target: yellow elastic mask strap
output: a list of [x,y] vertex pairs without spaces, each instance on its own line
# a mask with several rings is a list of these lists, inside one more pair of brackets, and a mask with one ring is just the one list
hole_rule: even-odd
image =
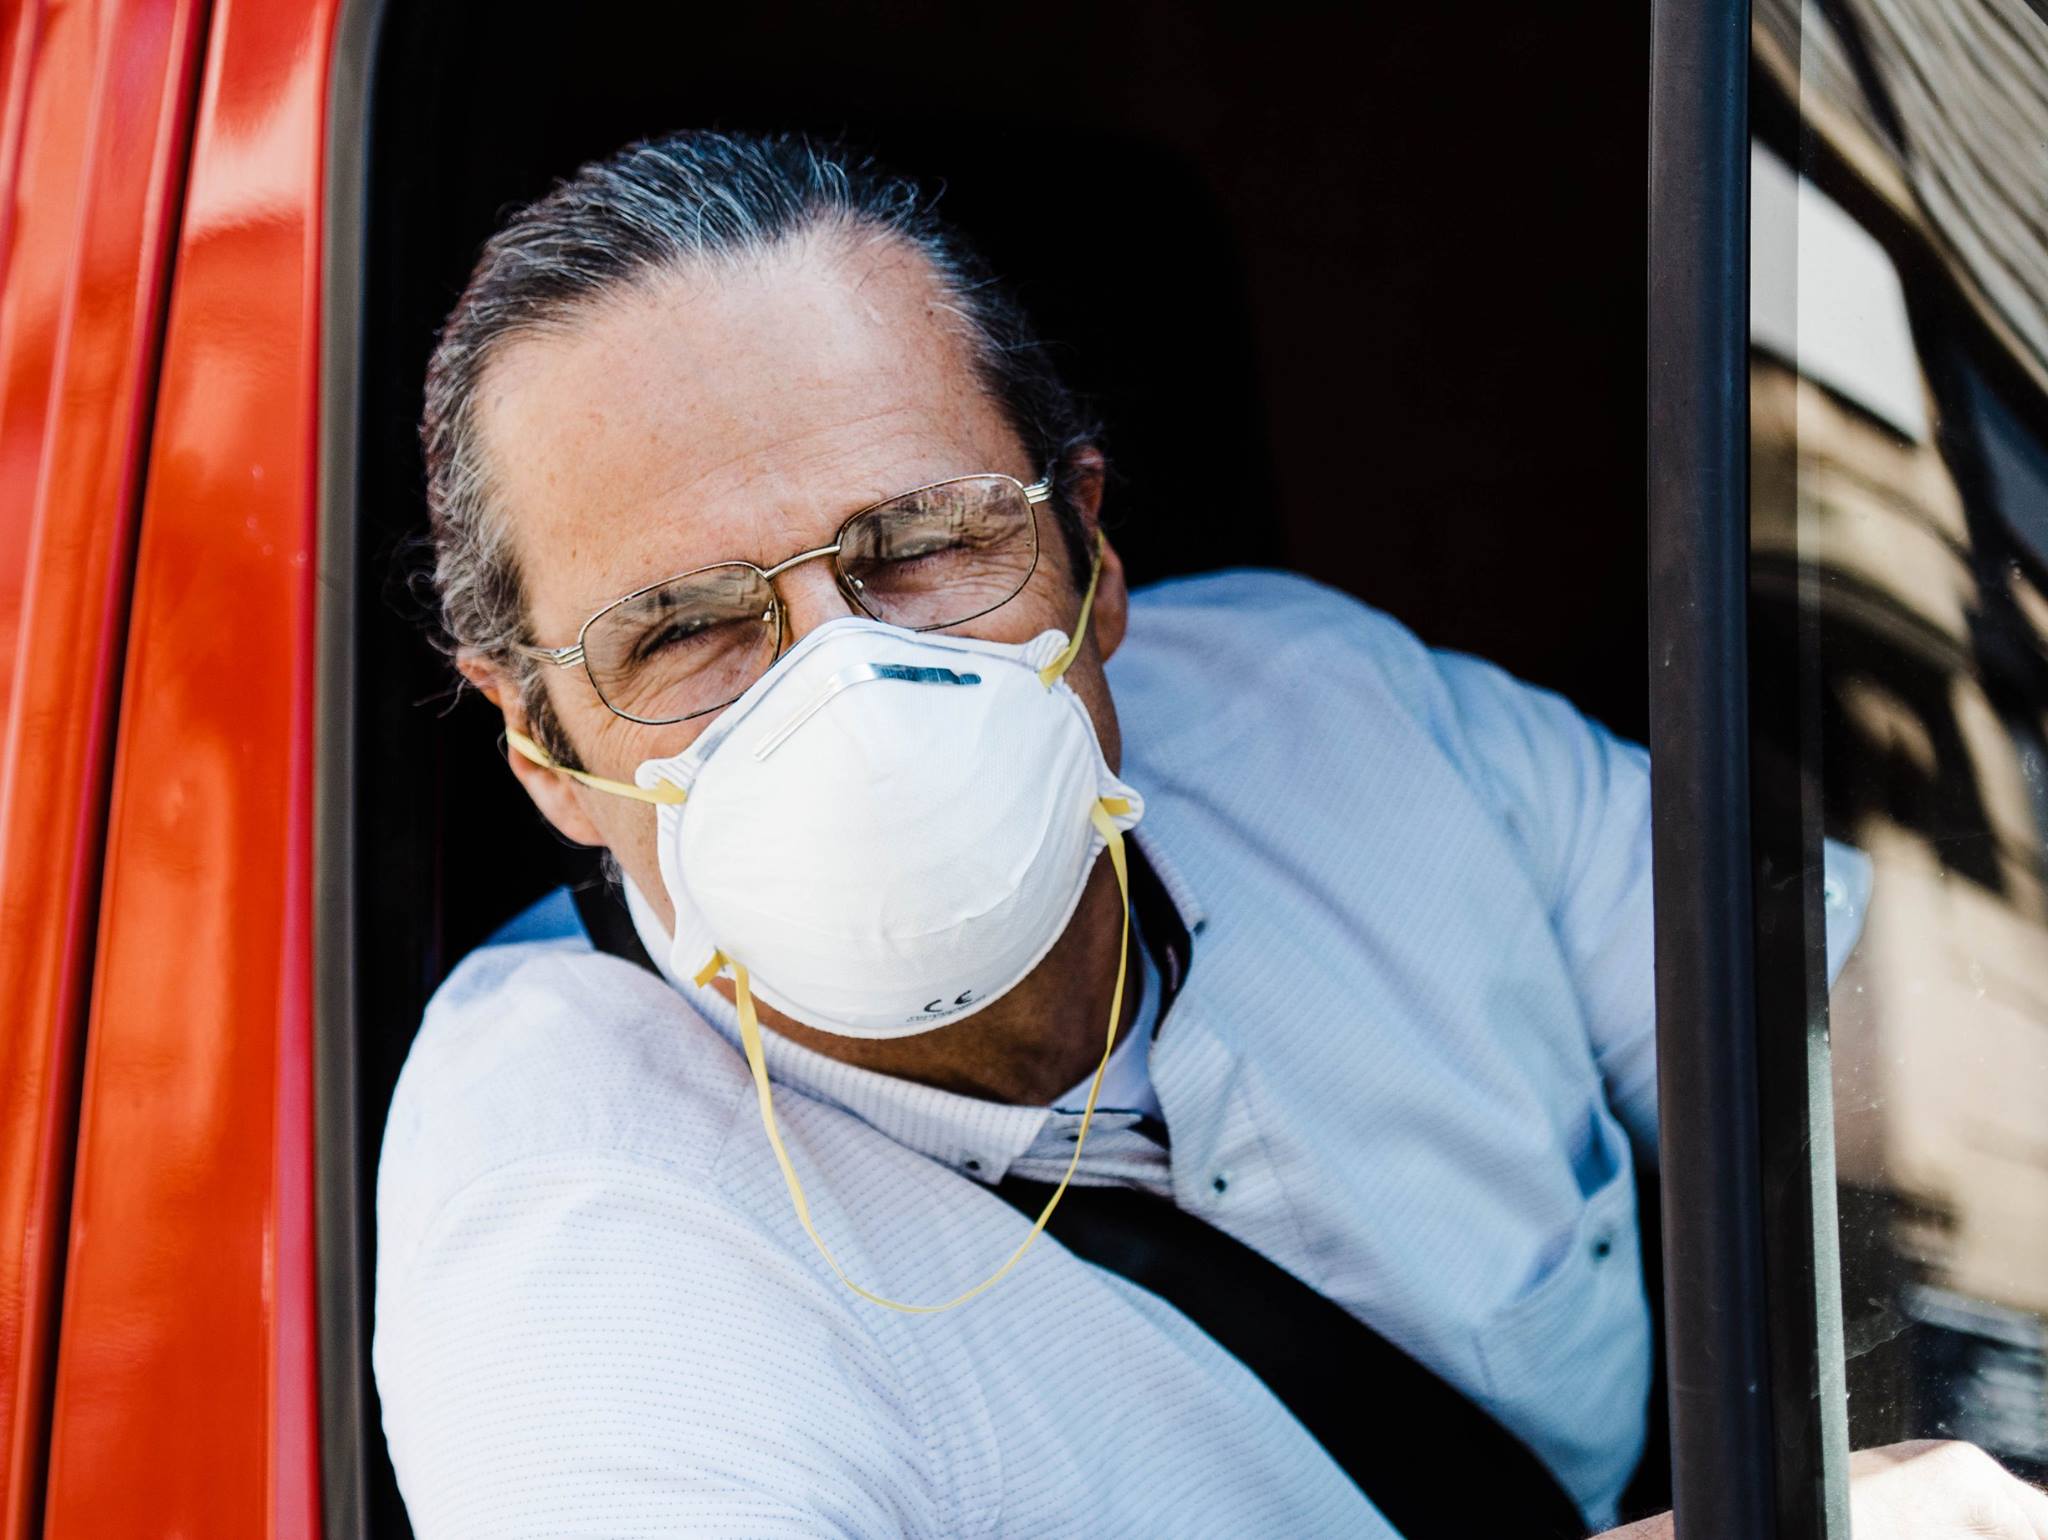
[[677,805],[687,800],[687,791],[664,781],[652,789],[604,778],[562,765],[533,740],[519,731],[506,727],[506,741],[512,749],[534,763],[564,775],[602,792],[659,805]]
[[746,968],[717,951],[694,980],[701,987],[728,966],[734,978],[742,1042],[756,1090],[762,1123],[785,1182],[797,1219],[841,1283],[860,1297],[876,1305],[912,1315],[948,1311],[991,1288],[1011,1271],[1041,1234],[1076,1170],[1121,1019],[1130,935],[1129,881],[1123,835],[1111,819],[1129,808],[1124,799],[1106,799],[1090,810],[1094,826],[1105,837],[1124,902],[1122,937],[1103,1056],[1094,1073],[1069,1165],[1028,1235],[991,1276],[952,1299],[940,1304],[909,1304],[882,1297],[851,1281],[823,1240],[814,1224],[804,1192],[776,1124],[757,1015]]
[[1097,590],[1102,563],[1103,536],[1098,531],[1090,577],[1084,595],[1073,635],[1066,647],[1038,672],[1042,683],[1048,690],[1058,681],[1077,657],[1088,628],[1093,603]]

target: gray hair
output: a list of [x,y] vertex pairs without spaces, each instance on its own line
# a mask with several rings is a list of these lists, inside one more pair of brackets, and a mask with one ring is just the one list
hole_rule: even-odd
[[636,143],[588,165],[516,214],[487,242],[439,337],[428,368],[422,424],[432,545],[432,582],[443,647],[487,657],[516,682],[534,736],[565,764],[577,763],[540,686],[536,667],[515,650],[528,637],[522,578],[505,522],[496,512],[476,419],[479,384],[504,345],[516,338],[564,329],[594,306],[651,279],[696,265],[761,253],[814,232],[895,239],[925,258],[966,336],[978,378],[1054,485],[1052,501],[1077,574],[1088,562],[1076,500],[1076,450],[1098,438],[1098,427],[1065,381],[1016,297],[917,183],[884,171],[868,156],[796,135],[755,136],[695,131]]

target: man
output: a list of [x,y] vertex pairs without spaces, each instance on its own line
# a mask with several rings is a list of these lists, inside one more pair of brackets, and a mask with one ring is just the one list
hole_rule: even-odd
[[[615,859],[632,922],[628,943],[595,951],[574,923],[473,955],[435,997],[394,1100],[382,1159],[376,1365],[395,1468],[421,1535],[1369,1535],[1395,1532],[1288,1404],[1180,1310],[1035,1232],[1049,1205],[1004,1201],[1014,1182],[1137,1188],[1265,1257],[1376,1331],[1528,1447],[1590,1528],[1611,1524],[1642,1447],[1650,1365],[1629,1147],[1654,1145],[1646,767],[1641,752],[1480,662],[1431,653],[1387,618],[1296,578],[1230,573],[1132,595],[1101,524],[1104,463],[1090,427],[1011,299],[916,189],[799,141],[695,134],[623,150],[519,214],[490,242],[436,349],[424,425],[443,617],[461,671],[504,711],[513,772],[558,831]],[[2048,1535],[2048,1507],[1970,1450],[1895,1451],[1858,1486],[1860,1536],[1907,1511],[2002,1528],[1910,1531]]]

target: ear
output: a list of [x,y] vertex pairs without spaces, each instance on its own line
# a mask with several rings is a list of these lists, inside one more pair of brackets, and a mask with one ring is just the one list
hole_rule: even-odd
[[[569,841],[581,845],[604,848],[609,843],[583,809],[579,786],[570,778],[531,761],[522,754],[507,751],[506,758],[515,777],[547,821]],[[517,687],[492,660],[468,648],[457,654],[456,667],[502,713],[506,726],[531,736]]]
[[1128,589],[1120,556],[1101,531],[1101,512],[1106,479],[1106,461],[1099,450],[1089,444],[1072,453],[1077,510],[1091,539],[1100,541],[1101,563],[1089,629],[1099,658],[1106,662],[1122,643],[1128,620]]

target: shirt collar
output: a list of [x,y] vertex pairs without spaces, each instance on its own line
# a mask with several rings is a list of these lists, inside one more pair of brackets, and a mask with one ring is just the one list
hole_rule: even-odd
[[1156,876],[1179,924],[1191,935],[1199,934],[1206,925],[1208,917],[1202,903],[1153,830],[1144,830],[1127,836],[1139,855],[1133,870],[1148,870]]
[[1160,982],[1161,996],[1151,1026],[1155,1040],[1186,980],[1192,961],[1192,937],[1206,924],[1206,916],[1181,873],[1150,838],[1141,846],[1133,834],[1129,867],[1132,911],[1139,932],[1145,940]]
[[[789,1040],[763,1025],[763,1056],[772,1082],[847,1111],[900,1144],[984,1182],[1000,1182],[1013,1163],[1035,1143],[1053,1112],[1050,1107],[997,1103],[844,1063]],[[1165,860],[1149,835],[1131,865],[1134,907],[1147,914],[1141,931],[1154,938],[1164,990],[1163,1008],[1154,1024],[1155,1036],[1187,971],[1188,938],[1200,929],[1206,918],[1178,871]],[[663,976],[708,1023],[740,1051],[737,1008],[716,990],[675,974],[669,960],[671,938],[644,897],[628,878],[623,883],[627,907],[643,945]],[[1165,913],[1143,891],[1150,880],[1168,904]],[[1162,930],[1177,933],[1178,946],[1158,933]]]

